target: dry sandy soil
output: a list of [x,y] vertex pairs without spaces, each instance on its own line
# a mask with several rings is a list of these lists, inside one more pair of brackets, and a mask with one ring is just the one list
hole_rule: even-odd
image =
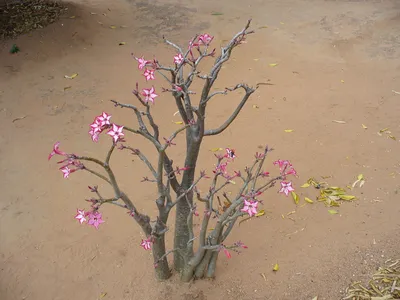
[[[2,195],[0,201],[0,300],[31,299],[99,299],[102,293],[107,293],[103,299],[239,299],[243,300],[268,299],[340,299],[346,286],[354,280],[365,280],[374,269],[388,258],[400,256],[400,169],[399,142],[376,132],[388,127],[394,137],[400,138],[400,94],[393,91],[400,91],[400,4],[396,1],[316,1],[298,0],[274,1],[204,0],[116,1],[85,0],[69,3],[69,13],[56,23],[13,41],[2,42],[0,52],[0,162]],[[250,248],[229,260],[221,256],[216,280],[180,284],[175,277],[169,282],[159,284],[154,280],[150,254],[139,247],[142,235],[126,214],[118,208],[106,207],[103,212],[106,223],[97,231],[87,226],[82,227],[73,219],[76,209],[86,207],[87,186],[101,183],[87,174],[75,173],[65,181],[53,162],[46,161],[53,142],[60,140],[65,151],[101,156],[108,147],[107,138],[96,144],[90,142],[86,129],[94,116],[106,109],[121,124],[134,124],[129,112],[115,109],[108,100],[134,101],[131,92],[136,81],[143,80],[130,54],[156,56],[161,61],[170,62],[174,51],[161,43],[162,34],[184,46],[195,33],[208,32],[214,36],[216,46],[238,31],[251,16],[256,33],[234,55],[218,82],[217,87],[231,86],[242,81],[253,84],[270,80],[273,86],[261,86],[235,123],[218,138],[210,138],[205,141],[200,161],[202,168],[210,170],[214,163],[210,148],[231,146],[238,152],[237,167],[244,167],[261,143],[275,147],[270,159],[289,159],[296,165],[300,178],[294,182],[301,196],[316,197],[316,191],[298,188],[310,177],[333,176],[327,180],[330,184],[343,187],[353,182],[361,172],[367,178],[364,186],[351,192],[359,198],[355,202],[342,204],[337,215],[331,215],[322,203],[295,206],[292,200],[272,191],[264,200],[266,215],[243,223],[234,231],[231,241],[243,240]],[[124,188],[154,217],[155,192],[139,181],[147,173],[141,163],[121,153],[112,160]],[[174,107],[168,95],[163,94],[155,104],[156,117],[164,127],[165,136],[175,128]],[[239,100],[236,96],[215,98],[209,118],[210,127],[220,123]],[[145,151],[151,149],[143,140],[132,136],[127,141]],[[7,53],[14,42],[22,51],[15,55]],[[176,147],[173,154],[178,162],[184,151]],[[276,274],[271,271],[276,262],[281,268]],[[69,80],[63,76],[79,73],[75,79]],[[292,219],[280,217],[294,210]],[[332,120],[346,121],[341,125]]]

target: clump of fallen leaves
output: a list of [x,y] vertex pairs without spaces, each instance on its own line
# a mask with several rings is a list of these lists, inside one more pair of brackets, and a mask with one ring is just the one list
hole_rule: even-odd
[[[319,195],[315,198],[320,202],[324,202],[326,206],[331,207],[339,207],[341,202],[346,201],[352,201],[356,199],[356,197],[352,195],[349,195],[345,188],[338,187],[334,186],[330,186],[325,182],[320,182],[313,178],[309,178],[306,183],[301,186],[302,188],[306,188],[311,186],[318,190],[319,190]],[[305,196],[305,201],[308,203],[313,203],[313,200]],[[359,182],[361,181],[357,181],[357,183]]]
[[385,266],[379,268],[367,285],[365,286],[360,282],[356,282],[346,289],[346,295],[342,300],[381,300],[400,299],[400,259],[395,260],[389,260],[385,262]]
[[56,21],[63,14],[68,10],[61,2],[56,1],[34,0],[25,0],[23,1],[9,1],[5,4],[0,6],[0,36],[2,39],[13,38],[36,29],[44,27]]

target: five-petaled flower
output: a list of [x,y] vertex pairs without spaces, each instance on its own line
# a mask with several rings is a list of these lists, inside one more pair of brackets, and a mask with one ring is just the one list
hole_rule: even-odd
[[226,148],[225,150],[226,150],[225,158],[226,156],[229,160],[230,159],[234,160],[236,157],[235,150],[230,148]]
[[149,62],[150,61],[145,60],[143,56],[140,58],[136,58],[136,59],[138,62],[138,69],[142,70]]
[[244,212],[248,213],[250,217],[258,213],[257,212],[258,203],[257,201],[253,201],[249,200],[250,201],[244,200],[244,207],[240,210],[243,212]]
[[284,193],[287,197],[289,193],[290,192],[294,191],[294,188],[292,186],[292,182],[281,181],[281,190],[280,188],[279,193]]
[[104,126],[112,124],[110,123],[111,115],[107,114],[106,112],[102,112],[102,114],[100,116],[96,117],[95,122],[97,121],[97,122],[101,127]]
[[72,172],[71,169],[70,169],[66,166],[60,169],[62,171],[63,175],[64,178],[68,178],[71,172]]
[[182,63],[184,60],[184,58],[182,54],[180,53],[174,56],[174,63],[178,65]]
[[77,216],[76,214],[75,219],[77,219],[80,223],[81,224],[82,224],[87,221],[85,212],[86,211],[77,209]]
[[111,130],[106,133],[112,137],[115,143],[123,136],[124,136],[124,133],[122,131],[124,127],[125,126],[119,126],[115,124],[112,124],[112,129],[109,129]]
[[146,78],[146,81],[153,80],[155,79],[154,73],[155,71],[150,69],[146,69],[144,72],[143,76]]
[[141,246],[146,250],[151,250],[151,245],[152,243],[151,238],[149,238],[145,240],[142,239]]
[[96,211],[94,212],[90,212],[88,215],[88,217],[89,219],[87,224],[93,226],[97,229],[98,229],[99,225],[105,222],[102,218],[102,214],[100,212]]
[[199,40],[199,44],[203,44],[207,46],[210,44],[214,37],[206,33],[201,35],[200,35],[198,39]]
[[65,156],[66,154],[66,153],[60,150],[59,149],[60,142],[56,142],[53,146],[53,149],[51,153],[49,154],[48,159],[49,160],[55,155],[60,155]]
[[149,89],[143,89],[142,91],[142,95],[145,97],[144,102],[146,102],[146,103],[150,101],[150,102],[154,103],[154,99],[158,96],[155,92],[154,86]]

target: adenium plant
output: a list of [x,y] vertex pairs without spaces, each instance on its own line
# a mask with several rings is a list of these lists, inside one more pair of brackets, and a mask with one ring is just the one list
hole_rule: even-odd
[[[214,277],[217,259],[221,251],[230,259],[232,253],[248,247],[241,241],[230,243],[228,238],[238,219],[244,216],[253,217],[257,215],[264,193],[279,181],[281,186],[278,192],[289,195],[294,189],[288,177],[297,175],[291,163],[286,160],[279,160],[273,163],[280,169],[274,178],[264,168],[267,155],[272,149],[265,147],[264,151],[255,154],[253,163],[241,172],[232,168],[236,156],[235,149],[226,148],[223,154],[215,154],[216,162],[213,172],[197,171],[197,161],[201,145],[204,138],[222,133],[235,119],[245,104],[256,89],[243,83],[221,91],[211,91],[224,63],[228,61],[234,48],[244,43],[251,33],[249,20],[245,27],[224,47],[208,73],[202,75],[198,68],[201,62],[216,55],[216,50],[209,50],[214,37],[208,34],[196,35],[190,42],[186,50],[167,40],[164,41],[177,51],[171,60],[172,66],[164,66],[156,59],[150,60],[132,55],[145,79],[147,87],[140,90],[138,82],[133,93],[138,101],[138,106],[111,100],[115,106],[132,110],[138,122],[137,126],[130,127],[114,122],[106,111],[97,116],[89,127],[89,134],[92,141],[97,142],[107,134],[111,145],[104,161],[99,159],[66,152],[60,149],[60,142],[55,143],[48,159],[54,156],[61,156],[60,167],[63,177],[67,178],[76,171],[87,171],[112,186],[114,192],[112,196],[104,197],[100,192],[98,186],[89,186],[89,190],[95,195],[87,200],[91,205],[86,209],[78,209],[75,218],[81,224],[87,224],[98,229],[104,222],[102,213],[104,204],[116,205],[127,211],[128,217],[133,219],[141,228],[145,236],[140,245],[145,250],[152,251],[155,270],[158,279],[168,279],[171,274],[168,259],[168,254],[174,254],[173,265],[180,274],[182,280],[186,282],[193,278]],[[140,201],[130,197],[121,190],[115,173],[110,164],[111,159],[116,150],[129,151],[140,159],[149,169],[151,176],[142,178],[143,184],[152,184],[156,192],[155,203],[158,209],[158,216],[154,221],[140,209]],[[160,77],[167,81],[168,88],[163,88],[162,92],[171,94],[182,120],[182,126],[168,137],[160,138],[159,128],[151,113],[156,101],[164,101],[149,82]],[[230,116],[217,129],[206,129],[207,104],[217,95],[224,95],[241,88],[245,92],[241,101]],[[126,134],[140,135],[153,144],[159,156],[152,160],[138,149],[128,145],[124,139]],[[168,154],[169,148],[176,146],[186,147],[186,155],[183,168],[176,166]],[[168,220],[170,212],[175,207],[174,245],[167,251],[164,236],[169,233]],[[203,80],[204,84],[199,96],[190,88],[195,79]],[[181,133],[186,135],[186,145],[176,145],[174,139]],[[203,192],[197,187],[199,182],[208,180],[209,187],[207,192]],[[236,193],[227,194],[226,187],[235,182],[238,188]],[[200,218],[201,223],[200,230],[196,233],[193,226],[194,218]],[[102,173],[92,170],[90,164],[96,164],[103,169]],[[193,98],[197,98],[196,105]]]

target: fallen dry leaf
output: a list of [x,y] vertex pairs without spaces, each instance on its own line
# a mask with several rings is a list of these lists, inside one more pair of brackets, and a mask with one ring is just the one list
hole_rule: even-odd
[[66,86],[65,88],[64,86],[64,91],[68,90],[69,89],[73,87],[71,86]]
[[175,121],[174,123],[178,125],[182,125],[184,123],[181,121]]
[[73,79],[77,77],[79,75],[76,73],[72,74],[71,76],[65,75],[64,78],[69,79]]
[[313,200],[309,199],[311,198],[306,197],[304,198],[306,202],[311,204],[314,203]]
[[112,29],[116,29],[118,27],[113,25],[109,27]]
[[345,121],[337,120],[332,120],[332,122],[333,122],[341,124],[346,124],[346,122]]
[[341,83],[344,83],[344,80],[341,80]]
[[338,211],[331,209],[333,210],[329,210],[327,211],[331,214],[338,214]]
[[277,272],[279,269],[279,265],[277,264],[275,264],[273,268],[273,271]]
[[363,129],[367,129],[369,127],[365,126],[367,125],[361,124],[363,128]]
[[252,107],[255,109],[258,109],[260,107],[254,104]]
[[278,63],[270,63],[269,65],[270,67],[274,67],[278,65]]
[[310,184],[308,183],[306,183],[302,185],[301,188],[306,188],[310,187]]
[[296,205],[299,203],[299,197],[296,193],[292,191],[291,194],[294,201]]
[[289,129],[285,129],[287,130],[283,130],[287,133],[290,133],[294,131],[295,130]]
[[126,42],[119,42],[119,45],[126,45]]
[[259,217],[265,215],[265,210],[261,210],[256,214],[254,215],[257,217]]

